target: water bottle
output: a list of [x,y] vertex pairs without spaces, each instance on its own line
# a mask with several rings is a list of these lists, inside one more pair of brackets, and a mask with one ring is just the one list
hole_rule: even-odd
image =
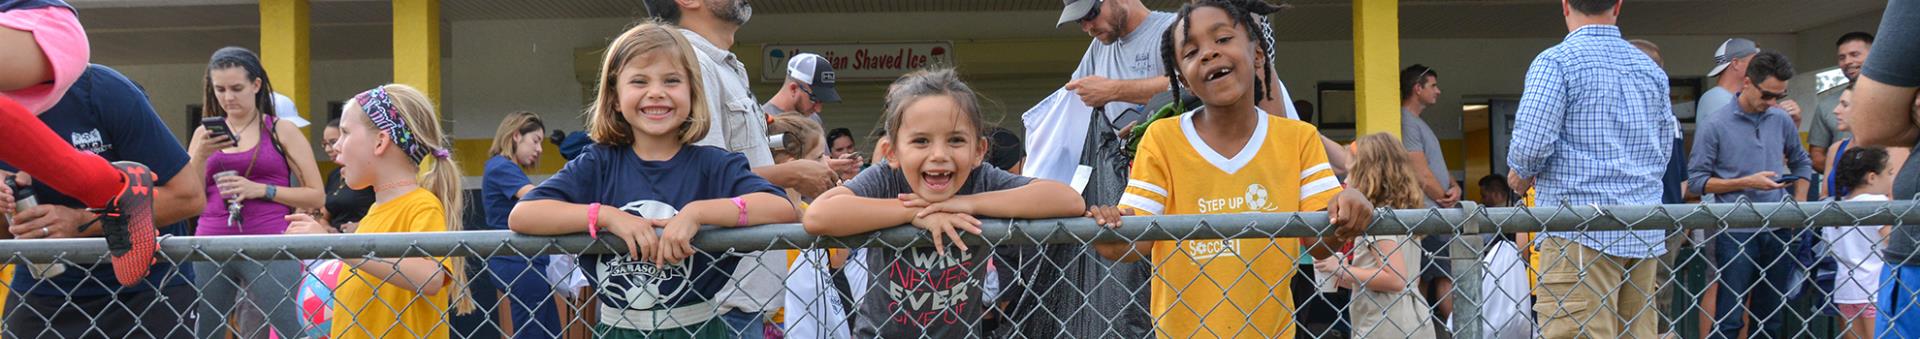
[[[16,213],[30,209],[38,205],[35,192],[31,186],[21,186],[9,177],[5,180],[7,186],[13,189],[16,206]],[[29,273],[36,279],[44,280],[64,273],[67,265],[56,263],[36,263],[29,265]],[[8,217],[9,224],[13,222],[11,212]]]

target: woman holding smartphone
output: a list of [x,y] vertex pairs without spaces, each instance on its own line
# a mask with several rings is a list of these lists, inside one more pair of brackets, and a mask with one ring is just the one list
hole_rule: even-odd
[[[207,204],[197,223],[196,236],[282,234],[288,225],[284,217],[298,210],[320,210],[326,199],[312,149],[304,134],[291,122],[275,119],[271,84],[256,54],[238,46],[216,50],[208,64],[201,125],[196,130],[189,151],[192,158],[185,172],[202,174],[207,192]],[[199,338],[225,338],[230,333],[236,338],[296,337],[302,329],[290,294],[299,283],[301,268],[298,260],[267,260],[257,257],[194,263],[195,288],[202,293],[194,333]],[[241,287],[247,290],[250,301],[235,300]],[[239,327],[228,329],[230,319]],[[246,310],[238,309],[238,305],[250,305]],[[209,253],[222,260],[220,253]]]

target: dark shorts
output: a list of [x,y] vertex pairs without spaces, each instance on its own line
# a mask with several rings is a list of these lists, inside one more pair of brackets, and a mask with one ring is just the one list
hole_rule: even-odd
[[1419,242],[1426,255],[1422,255],[1420,274],[1422,281],[1430,281],[1436,279],[1443,279],[1451,281],[1452,262],[1446,258],[1448,254],[1448,244],[1453,240],[1454,236],[1450,234],[1431,234],[1423,237]]
[[7,298],[4,327],[0,329],[0,338],[88,338],[111,339],[168,338],[192,338],[192,331],[188,317],[196,296],[189,285],[177,285],[157,291],[150,290],[92,297],[79,297],[11,294]]

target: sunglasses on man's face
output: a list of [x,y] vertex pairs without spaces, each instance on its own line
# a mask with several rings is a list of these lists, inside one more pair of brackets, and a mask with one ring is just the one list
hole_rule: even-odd
[[1761,99],[1767,101],[1779,100],[1784,99],[1789,95],[1783,92],[1772,92],[1761,89],[1759,84],[1750,82],[1750,86],[1756,91],[1761,94]]
[[1760,91],[1762,100],[1774,101],[1784,99],[1789,95],[1786,93],[1779,93],[1769,92],[1762,90]]
[[1767,101],[1772,101],[1784,99],[1789,95],[1783,92],[1772,92],[1760,89],[1755,85],[1755,90],[1761,95],[1760,99]]
[[1098,18],[1101,13],[1101,10],[1104,4],[1101,2],[1095,2],[1094,6],[1090,9],[1086,15],[1078,20],[1079,23],[1086,23],[1095,19]]

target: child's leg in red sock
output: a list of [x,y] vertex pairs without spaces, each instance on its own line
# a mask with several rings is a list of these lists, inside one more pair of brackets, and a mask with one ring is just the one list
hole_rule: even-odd
[[0,148],[0,161],[9,164],[22,171],[33,175],[34,180],[81,201],[91,208],[102,207],[125,189],[124,176],[99,156],[77,150],[51,130],[31,112],[11,99],[0,95],[0,136],[7,138],[7,145]]

